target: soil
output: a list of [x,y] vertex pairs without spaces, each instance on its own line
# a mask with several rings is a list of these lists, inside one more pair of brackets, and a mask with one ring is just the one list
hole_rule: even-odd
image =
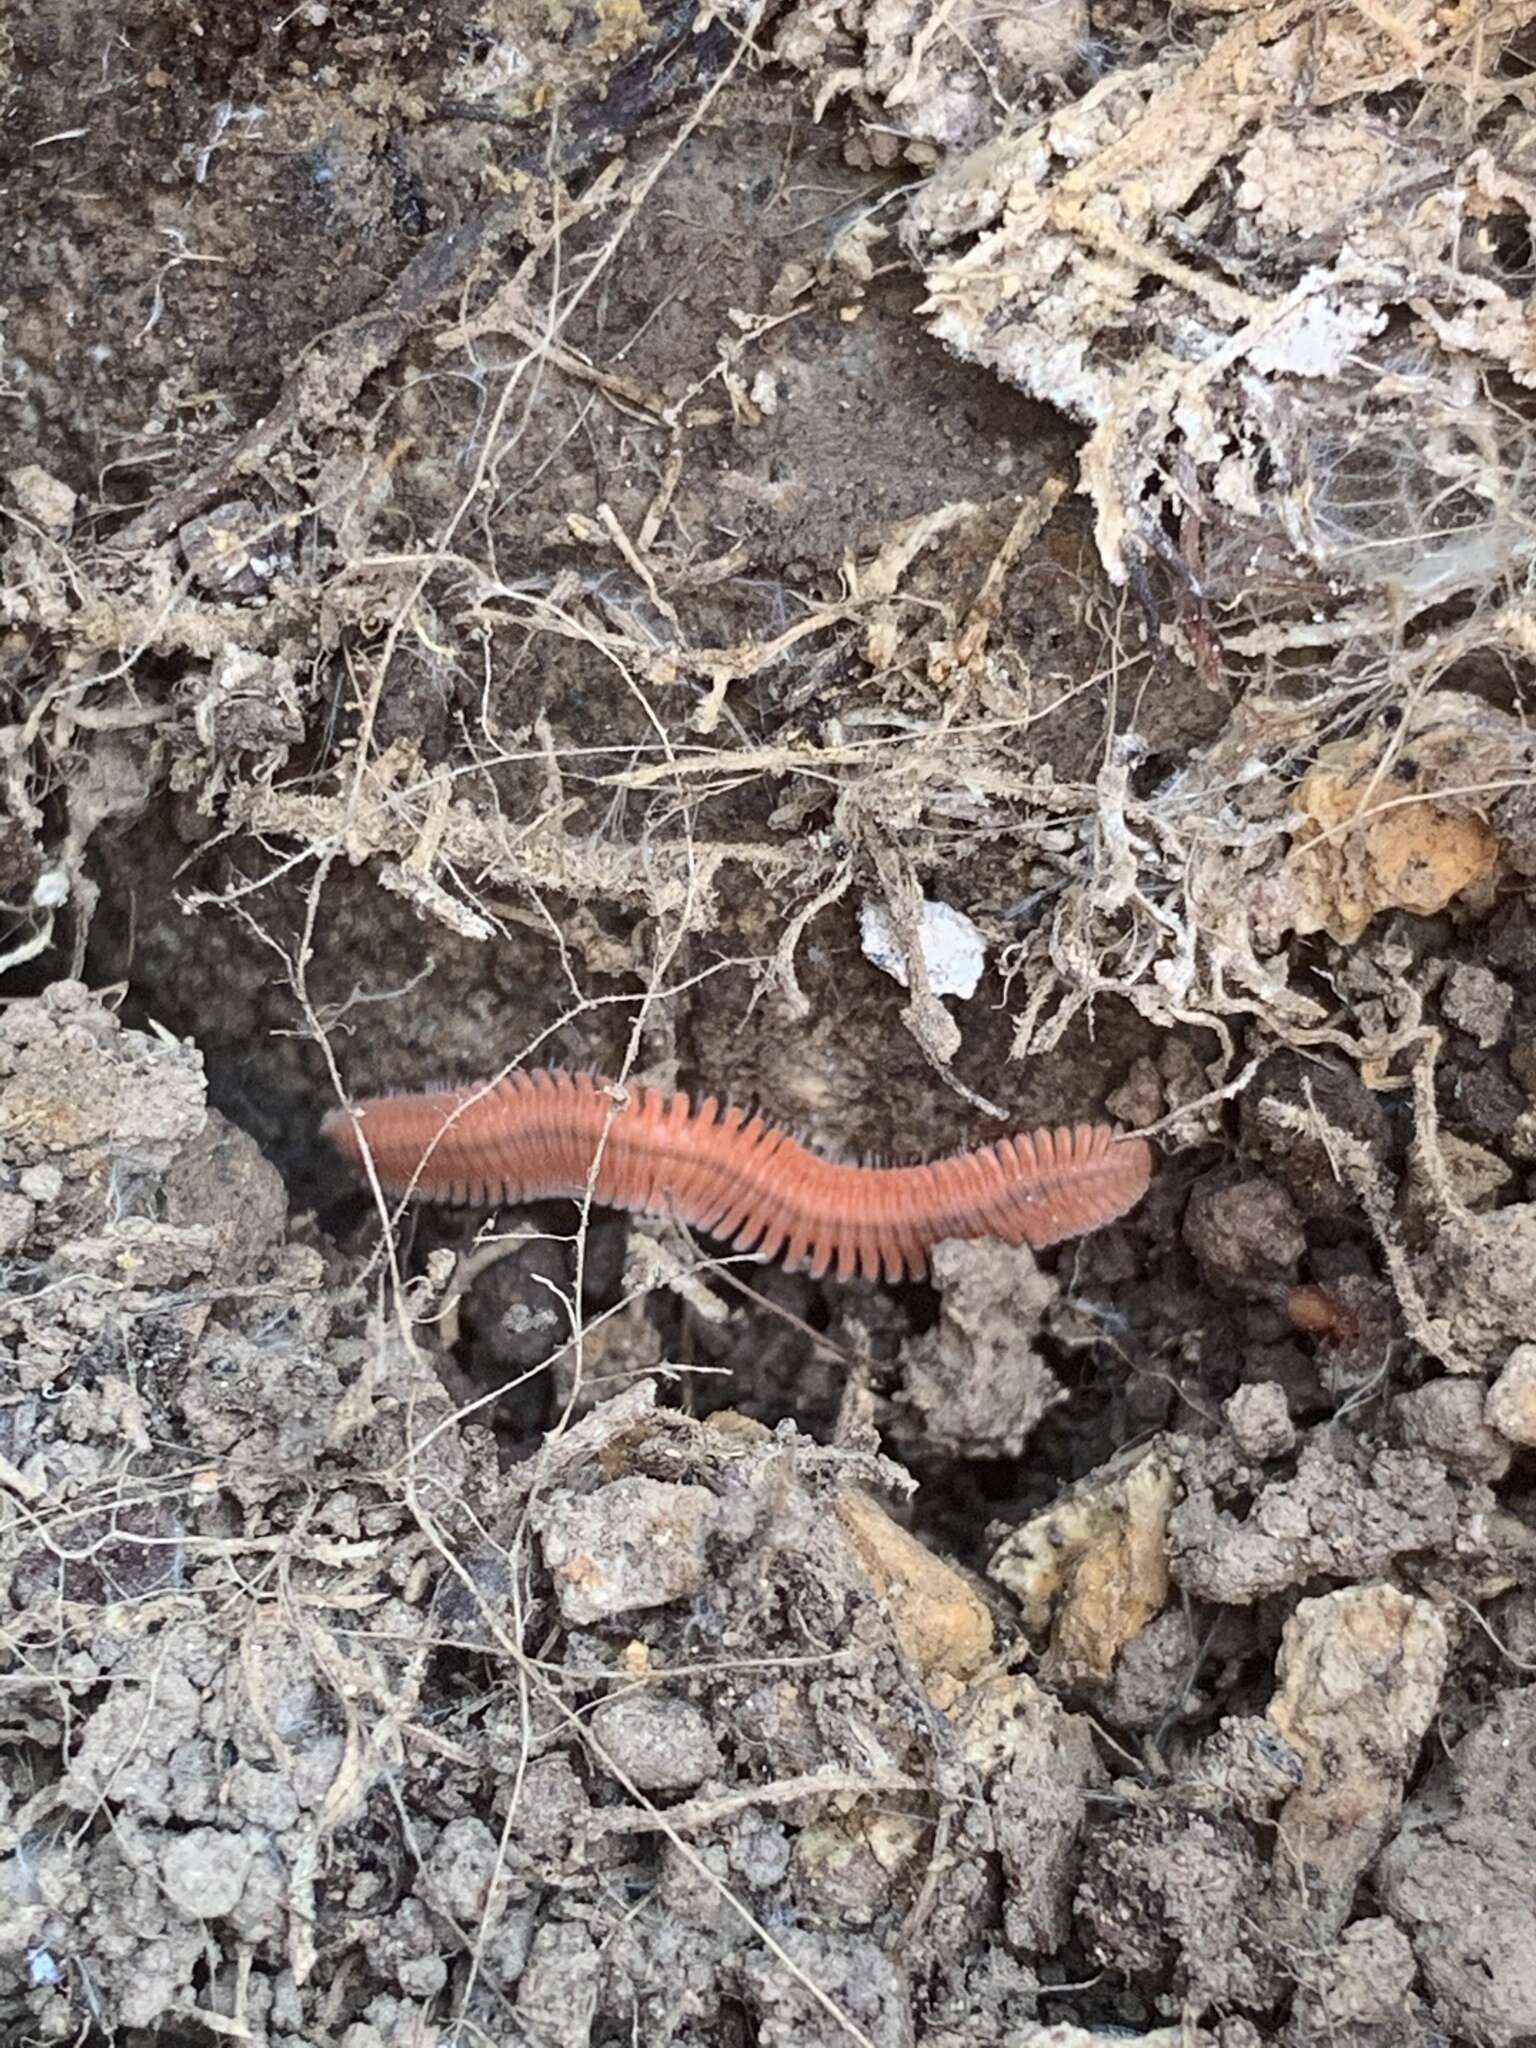
[[[1185,301],[1290,288],[1264,244],[1264,149],[1244,135],[1152,234],[1122,191],[1063,255],[1057,357],[962,297],[1025,272],[1047,243],[1018,229],[1035,184],[1130,150],[1116,124],[1256,30],[1231,11],[1067,4],[1029,11],[643,8],[632,1],[16,1],[0,26],[0,1254],[0,2041],[862,2048],[1531,2048],[1536,2034],[1536,1135],[1530,219],[1529,20],[1491,5],[1474,56],[1459,10],[1316,9],[1315,85],[1335,35],[1366,37],[1348,87],[1313,104],[1273,53],[1284,143],[1395,192],[1406,133],[1479,197],[1479,325],[1431,265],[1343,365],[1227,388]],[[921,1159],[1031,1126],[1111,1115],[1157,1141],[1153,1190],[1123,1223],[1049,1252],[947,1244],[923,1284],[809,1281],[677,1231],[550,1202],[486,1213],[379,1207],[318,1137],[337,1101],[539,1064],[576,1065],[751,1103],[828,1152]],[[1456,571],[1391,586],[1305,525],[1316,483],[1253,451],[1330,408],[1401,434],[1440,360],[1401,352],[1407,305],[1459,364],[1460,441],[1421,436],[1437,493],[1470,457],[1512,465],[1509,493],[1466,487]],[[901,985],[862,937],[875,905],[922,983],[922,904],[944,904],[986,951],[974,996]],[[1114,310],[1126,238],[1162,266]],[[1198,363],[1210,415],[1156,381]]]

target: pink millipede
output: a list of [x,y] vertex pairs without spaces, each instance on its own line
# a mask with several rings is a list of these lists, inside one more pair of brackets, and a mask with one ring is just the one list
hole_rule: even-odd
[[591,1197],[599,1204],[635,1213],[669,1215],[707,1234],[820,1277],[834,1264],[839,1278],[922,1276],[930,1247],[944,1239],[985,1237],[1040,1247],[1101,1227],[1132,1209],[1149,1184],[1153,1157],[1146,1142],[1097,1123],[1045,1129],[919,1165],[879,1167],[829,1161],[755,1115],[644,1086],[619,1088],[595,1075],[537,1068],[516,1072],[488,1086],[379,1097],[326,1117],[322,1132],[355,1167],[361,1164],[364,1138],[384,1190],[443,1202],[489,1204],[555,1197],[582,1198],[598,1159]]

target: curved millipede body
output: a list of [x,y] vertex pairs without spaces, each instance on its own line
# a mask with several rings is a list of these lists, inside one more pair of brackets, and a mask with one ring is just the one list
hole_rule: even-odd
[[484,1204],[585,1195],[597,1159],[591,1197],[600,1204],[636,1213],[672,1215],[693,1228],[819,1277],[834,1265],[840,1278],[921,1276],[929,1248],[944,1239],[986,1237],[1040,1247],[1098,1228],[1133,1208],[1151,1179],[1151,1154],[1147,1142],[1092,1123],[1041,1130],[921,1165],[874,1167],[825,1159],[755,1115],[643,1086],[618,1087],[590,1074],[541,1069],[516,1072],[491,1085],[381,1097],[359,1104],[357,1114],[331,1112],[321,1130],[350,1162],[361,1165],[364,1138],[385,1191],[445,1202]]

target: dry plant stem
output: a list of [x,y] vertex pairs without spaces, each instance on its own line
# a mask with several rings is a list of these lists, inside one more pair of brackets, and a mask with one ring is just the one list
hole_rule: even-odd
[[990,1236],[1038,1248],[1097,1228],[1125,1214],[1143,1196],[1151,1175],[1151,1150],[1141,1138],[1121,1138],[1107,1125],[1060,1126],[921,1165],[879,1168],[829,1161],[758,1118],[706,1098],[695,1110],[686,1096],[642,1087],[622,1089],[593,1076],[537,1068],[479,1087],[380,1098],[328,1116],[323,1132],[353,1164],[371,1169],[388,1192],[461,1203],[515,1202],[546,1197],[579,1198],[636,1213],[674,1216],[690,1226],[819,1277],[835,1263],[839,1278],[921,1275],[931,1246],[946,1239]]

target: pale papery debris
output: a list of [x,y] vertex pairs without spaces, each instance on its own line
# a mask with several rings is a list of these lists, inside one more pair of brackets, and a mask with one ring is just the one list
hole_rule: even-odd
[[[1363,116],[1365,97],[1421,85],[1458,110],[1488,54],[1526,18],[1516,0],[1439,14],[1429,2],[1316,13],[1298,1],[1245,16],[1132,71],[1114,71],[1078,100],[943,166],[915,198],[903,232],[927,273],[929,326],[951,348],[1090,424],[1080,486],[1094,500],[1100,555],[1117,582],[1158,546],[1162,509],[1188,510],[1164,479],[1185,472],[1197,493],[1248,516],[1251,547],[1283,543],[1366,584],[1423,572],[1411,555],[1384,562],[1328,533],[1328,498],[1339,497],[1347,521],[1358,512],[1330,475],[1366,428],[1358,405],[1333,413],[1331,384],[1369,388],[1396,373],[1405,344],[1380,340],[1395,314],[1408,314],[1420,393],[1406,393],[1406,430],[1433,459],[1440,412],[1468,408],[1455,388],[1496,367],[1529,381],[1535,332],[1529,301],[1489,263],[1462,260],[1465,220],[1529,215],[1532,187],[1485,146],[1467,151],[1460,111],[1401,135]],[[1506,519],[1485,507],[1490,543],[1481,560],[1430,562],[1436,584],[1478,582],[1500,559],[1491,531],[1528,554],[1535,489],[1528,429],[1506,416],[1489,445],[1457,456],[1475,493],[1475,474],[1512,476],[1518,498]],[[1441,511],[1430,468],[1406,462],[1400,482],[1406,537]],[[1220,174],[1234,181],[1231,217],[1197,197]],[[1270,268],[1295,281],[1279,294],[1254,282]],[[1298,79],[1305,77],[1308,113],[1297,114]]]

